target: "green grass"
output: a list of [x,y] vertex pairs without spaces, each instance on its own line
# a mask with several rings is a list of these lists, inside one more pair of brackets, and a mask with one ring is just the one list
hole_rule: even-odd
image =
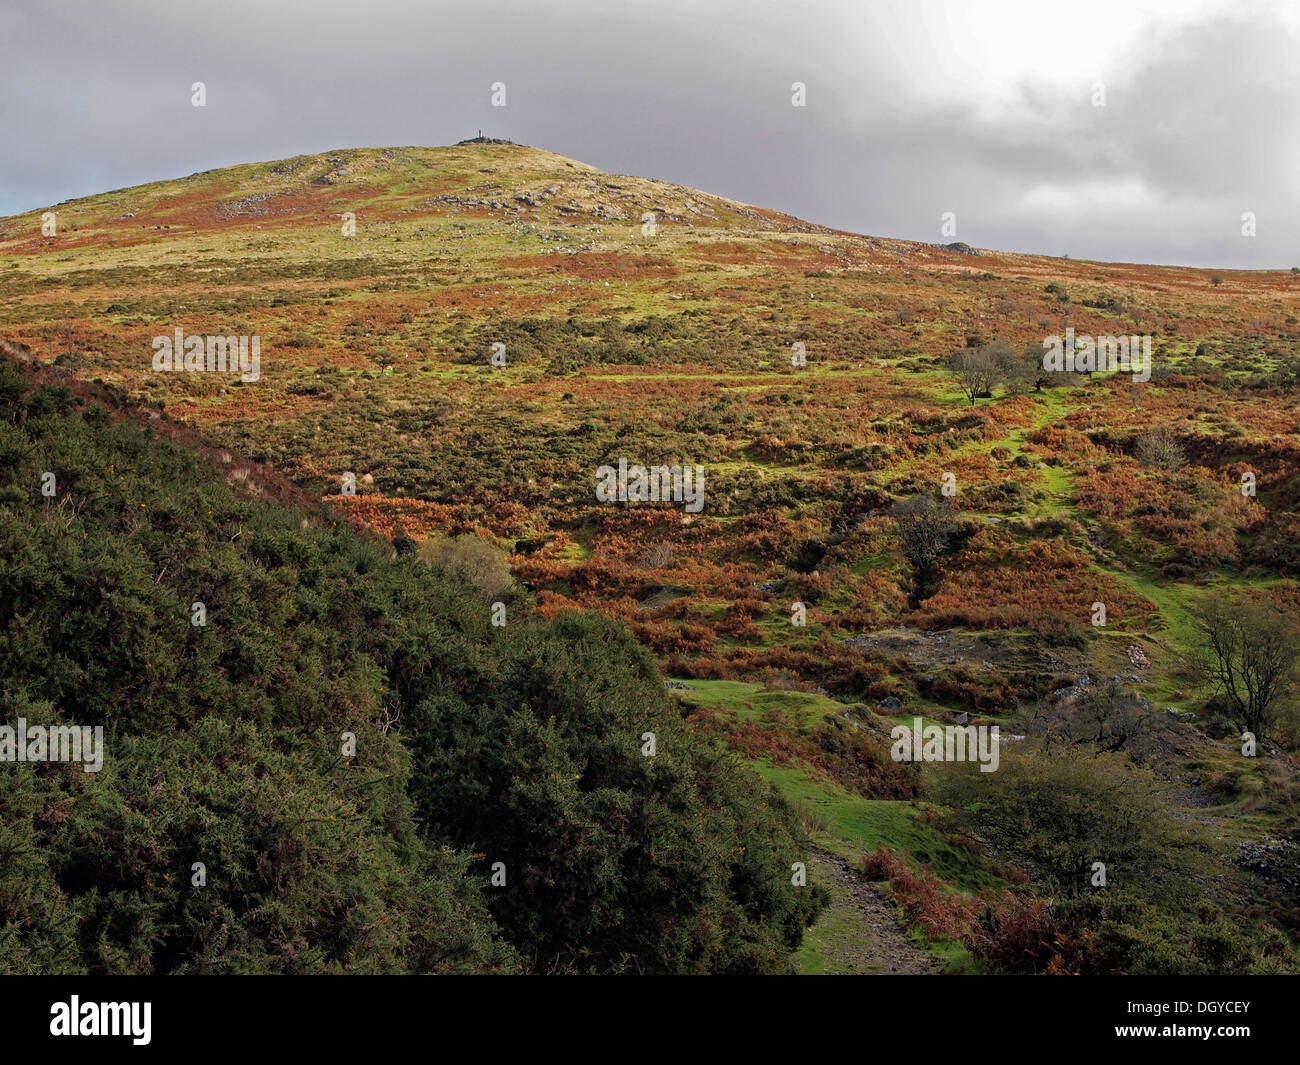
[[861,935],[860,918],[848,892],[835,890],[836,885],[826,885],[832,889],[831,905],[814,925],[805,932],[802,943],[794,958],[797,969],[803,975],[842,975],[855,971],[843,963],[842,958],[857,936]]
[[[750,764],[790,802],[828,827],[813,834],[819,845],[852,861],[882,843],[909,856],[918,865],[932,863],[936,874],[971,891],[1002,884],[979,857],[942,839],[931,827],[917,818],[925,804],[906,801],[868,799],[797,767],[778,766],[765,759]],[[715,680],[688,680],[691,692],[678,692],[686,702],[709,707],[726,707],[735,712],[738,720],[754,720],[770,709],[784,710],[797,724],[808,725],[830,714],[843,714],[847,705],[818,694],[768,690],[757,684]],[[919,713],[909,710],[892,719],[907,724]]]
[[[815,845],[844,859],[856,868],[861,856],[881,844],[905,856],[914,867],[927,867],[952,887],[971,893],[1006,885],[982,857],[944,838],[920,816],[927,805],[923,802],[869,799],[796,765],[779,766],[764,758],[748,763],[800,813]],[[730,709],[740,721],[755,720],[774,708],[785,712],[798,727],[805,727],[828,715],[844,713],[845,704],[818,694],[764,689],[761,685],[732,681],[691,679],[689,691],[676,693],[689,705]],[[856,915],[847,892],[831,884],[833,898],[830,910],[806,935],[795,962],[804,974],[830,974],[848,971],[835,947],[852,935]],[[974,964],[965,948],[955,943],[922,943],[923,947],[944,960],[949,972],[971,971]],[[921,709],[910,707],[894,720],[908,724]]]
[[774,691],[757,684],[731,681],[693,679],[686,681],[691,687],[691,692],[679,692],[685,702],[700,706],[711,707],[723,706],[732,709],[740,721],[757,720],[769,711],[778,710],[786,713],[798,724],[807,726],[829,715],[839,715],[846,711],[847,705],[823,695],[793,691]]

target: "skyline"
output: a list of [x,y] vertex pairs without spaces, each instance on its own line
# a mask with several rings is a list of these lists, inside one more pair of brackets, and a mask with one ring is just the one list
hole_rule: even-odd
[[[819,0],[795,10],[753,12],[727,0],[694,11],[681,1],[608,10],[585,0],[550,6],[544,19],[516,0],[474,9],[379,0],[360,21],[339,3],[263,7],[237,0],[217,11],[126,0],[81,13],[66,0],[17,0],[0,17],[15,56],[1,75],[0,135],[11,149],[0,163],[0,213],[7,217],[82,197],[217,168],[348,148],[451,144],[478,132],[559,153],[608,171],[670,181],[854,233],[1080,259],[1238,269],[1288,269],[1300,261],[1300,138],[1300,76],[1291,60],[1300,42],[1300,13],[1278,3],[1100,3],[1083,17],[1015,2],[848,4]],[[205,106],[192,106],[193,83],[204,82]],[[1058,61],[1064,40],[1075,42],[1067,62]],[[1248,212],[1256,235],[1243,235]]]

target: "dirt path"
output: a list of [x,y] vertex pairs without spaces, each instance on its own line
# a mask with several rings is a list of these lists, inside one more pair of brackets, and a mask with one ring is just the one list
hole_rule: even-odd
[[813,871],[832,893],[832,904],[804,938],[809,949],[804,952],[804,972],[824,974],[927,974],[941,971],[945,964],[908,938],[900,925],[894,904],[885,898],[843,858],[814,848],[810,854]]

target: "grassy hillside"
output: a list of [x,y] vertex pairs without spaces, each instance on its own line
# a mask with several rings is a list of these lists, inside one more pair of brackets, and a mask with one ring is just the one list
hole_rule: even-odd
[[[1001,725],[1056,768],[1044,782],[1010,760],[987,807],[1011,811],[1034,788],[1099,803],[1049,743],[1084,691],[1119,687],[1141,737],[1102,760],[1138,773],[1176,825],[1123,862],[1185,846],[1177,825],[1209,827],[1215,872],[1162,906],[1247,927],[1243,952],[1226,951],[1221,965],[1244,971],[1290,956],[1300,911],[1294,751],[1300,732],[1293,689],[1258,761],[1235,754],[1232,725],[1193,661],[1196,609],[1246,598],[1298,617],[1296,483],[1300,468],[1300,273],[1212,271],[1050,258],[856,236],[665,182],[610,174],[545,151],[497,142],[439,148],[356,149],[234,167],[57,205],[57,234],[43,237],[41,211],[0,221],[0,333],[13,355],[111,385],[144,410],[163,411],[242,465],[266,465],[358,529],[401,543],[470,535],[501,556],[514,579],[509,613],[571,624],[573,612],[624,622],[659,668],[685,685],[678,710],[691,729],[719,738],[795,803],[821,854],[854,862],[883,843],[911,873],[874,858],[867,869],[952,966],[1046,969],[1214,967],[1169,944],[1219,936],[1052,883],[1049,855],[997,840],[992,822],[962,823],[936,773],[889,760],[887,728],[913,718]],[[1122,374],[1014,374],[971,402],[947,365],[953,352],[1005,349],[1021,371],[1035,368],[1047,335],[1151,335],[1155,366],[1148,382]],[[703,466],[706,506],[602,503],[595,495],[598,468],[627,463]],[[185,333],[261,337],[260,377],[152,371],[153,337]],[[938,494],[947,480],[961,541],[923,581],[901,550],[896,503]],[[192,714],[189,676],[142,690],[142,706]],[[249,714],[281,713],[276,694],[247,694],[233,681],[224,695]],[[1153,465],[1144,449],[1152,438],[1169,440],[1180,461]],[[855,885],[831,883],[839,923]],[[69,671],[54,701],[85,689]],[[1085,958],[1065,943],[1106,943]],[[1119,848],[1122,831],[1088,845]]]
[[826,895],[818,883],[793,884],[790,867],[806,858],[805,839],[782,800],[730,754],[684,727],[645,656],[624,631],[598,618],[490,623],[490,606],[472,588],[350,527],[267,472],[213,451],[101,390],[46,371],[35,382],[0,359],[0,720],[104,728],[102,768],[95,772],[71,762],[6,763],[0,784],[0,971],[34,973],[782,971]]

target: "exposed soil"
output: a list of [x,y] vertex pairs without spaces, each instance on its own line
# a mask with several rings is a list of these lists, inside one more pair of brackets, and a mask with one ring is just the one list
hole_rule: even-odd
[[823,956],[831,971],[844,974],[885,975],[916,975],[937,973],[944,968],[944,963],[924,950],[906,935],[900,923],[895,905],[844,859],[825,851],[814,849],[809,853],[815,870],[832,887],[833,903],[820,920],[839,924],[848,918],[846,931],[833,932],[826,941]]

